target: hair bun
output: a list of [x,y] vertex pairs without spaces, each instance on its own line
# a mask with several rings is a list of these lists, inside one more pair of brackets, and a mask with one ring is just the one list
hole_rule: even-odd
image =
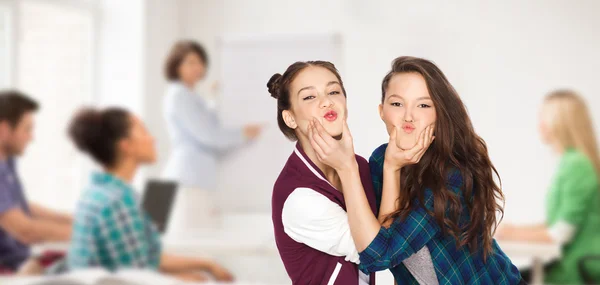
[[267,84],[268,90],[268,92],[272,95],[270,96],[276,99],[279,99],[280,95],[280,91],[279,88],[280,86],[279,81],[282,76],[281,74],[277,73],[270,78],[270,79]]
[[102,113],[96,109],[90,108],[84,108],[77,113],[71,123],[68,131],[71,138],[79,150],[88,151],[98,138],[99,130],[102,126]]

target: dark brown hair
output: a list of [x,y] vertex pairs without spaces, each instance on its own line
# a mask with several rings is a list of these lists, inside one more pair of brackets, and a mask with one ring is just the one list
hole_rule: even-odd
[[202,45],[197,42],[190,40],[181,40],[176,43],[172,48],[167,58],[165,65],[165,77],[169,80],[179,80],[178,68],[186,56],[191,52],[195,53],[201,60],[205,66],[208,66],[208,57],[207,53],[205,49]]
[[24,94],[18,91],[14,90],[2,90],[0,93],[0,121],[7,121],[12,128],[16,127],[24,115],[29,112],[34,112],[38,110],[39,106],[37,102],[31,98]]
[[289,139],[293,141],[298,140],[295,130],[288,127],[285,122],[282,114],[284,110],[288,110],[291,108],[290,97],[290,87],[292,82],[299,73],[307,67],[316,66],[325,68],[334,74],[340,83],[344,96],[346,96],[346,91],[342,80],[337,69],[331,62],[323,61],[307,61],[305,62],[296,62],[287,68],[283,75],[278,73],[274,74],[267,83],[268,91],[273,98],[277,99],[277,117],[278,125],[283,134]]
[[79,150],[89,154],[95,161],[106,167],[113,167],[117,161],[117,145],[120,140],[128,136],[131,128],[130,114],[126,110],[119,108],[110,108],[103,110],[97,110],[93,108],[86,108],[81,110],[75,115],[70,124],[68,131],[69,136]]
[[[494,177],[500,178],[489,157],[486,143],[475,132],[465,106],[456,91],[439,68],[432,62],[424,59],[412,57],[399,57],[393,61],[391,70],[385,77],[382,83],[382,102],[383,104],[390,79],[395,75],[403,73],[416,73],[421,75],[425,81],[436,112],[435,139],[418,164],[407,166],[401,170],[402,194],[399,199],[399,209],[390,215],[387,219],[406,218],[409,210],[417,206],[416,201],[423,202],[424,188],[431,188],[434,198],[434,209],[428,213],[434,217],[444,234],[450,234],[457,240],[458,246],[469,246],[471,252],[482,249],[484,258],[492,251],[493,233],[497,225],[496,213],[503,213],[503,205],[504,197],[500,186],[496,184]],[[463,180],[461,185],[449,180],[449,173],[458,170],[462,176]],[[470,221],[466,223],[460,219],[463,214],[469,215]],[[459,187],[462,193],[453,192],[449,187]]]

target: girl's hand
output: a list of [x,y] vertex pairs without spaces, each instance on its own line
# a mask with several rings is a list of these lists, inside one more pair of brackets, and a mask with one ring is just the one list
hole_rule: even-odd
[[338,172],[351,169],[357,167],[357,164],[353,147],[353,140],[346,120],[343,121],[343,130],[342,137],[339,141],[335,139],[328,133],[317,119],[313,119],[309,124],[308,133],[309,139],[319,161],[333,168]]
[[434,126],[430,125],[422,131],[416,144],[411,149],[403,150],[397,146],[398,137],[399,127],[395,126],[391,133],[388,145],[385,153],[384,168],[390,169],[395,171],[399,170],[404,166],[418,163],[431,144],[435,137],[433,136]]

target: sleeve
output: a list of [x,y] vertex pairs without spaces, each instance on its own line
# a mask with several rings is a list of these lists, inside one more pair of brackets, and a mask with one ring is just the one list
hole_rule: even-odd
[[369,167],[373,185],[373,189],[375,194],[376,202],[376,209],[380,209],[382,195],[383,177],[383,159],[385,158],[379,156],[374,152],[369,159]]
[[310,247],[334,256],[346,256],[345,260],[358,264],[359,262],[358,252],[351,234],[348,221],[347,214],[341,207],[319,193],[307,188],[297,188],[290,195],[284,204],[282,215],[282,220],[285,233],[297,242],[305,244]]
[[425,202],[425,206],[421,206],[411,210],[410,214],[404,219],[396,218],[389,228],[382,227],[377,235],[366,249],[360,253],[360,270],[366,273],[378,271],[393,268],[425,246],[432,239],[439,234],[441,230],[433,217],[428,214],[425,207],[433,207],[433,195],[427,195]]
[[100,233],[102,240],[106,241],[108,245],[108,254],[116,265],[122,267],[149,268],[157,267],[150,254],[151,251],[150,244],[145,233],[143,214],[129,198],[115,200],[101,211],[101,217],[99,220]]
[[15,199],[11,193],[9,187],[8,189],[6,181],[4,181],[4,177],[0,177],[0,215],[1,215],[10,210],[14,208],[19,206],[19,201]]
[[563,221],[577,228],[581,225],[584,220],[588,215],[589,209],[593,204],[592,201],[597,197],[598,187],[597,177],[593,165],[583,157],[578,157],[563,166],[565,171],[561,177],[561,188],[563,191],[561,206],[557,215],[557,221]]
[[572,225],[567,222],[561,220],[561,221],[556,222],[553,226],[549,228],[549,234],[553,240],[555,242],[562,246],[568,244],[573,238],[577,229]]
[[203,107],[194,100],[195,94],[183,92],[174,93],[172,105],[173,110],[169,112],[177,125],[181,127],[195,142],[203,147],[219,152],[224,152],[230,149],[238,146],[242,144],[246,141],[241,128],[225,128],[220,125],[219,121],[214,119],[216,115],[212,113],[213,111]]

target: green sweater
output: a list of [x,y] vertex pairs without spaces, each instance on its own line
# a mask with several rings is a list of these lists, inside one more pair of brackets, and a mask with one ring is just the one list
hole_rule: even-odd
[[[570,148],[563,155],[560,161],[559,167],[547,197],[546,206],[547,223],[550,228],[559,221],[563,221],[575,227],[576,231],[572,240],[563,246],[561,259],[547,270],[545,278],[545,283],[556,284],[578,284],[583,283],[578,271],[578,260],[584,256],[591,255],[600,255],[600,190],[598,176],[591,161],[582,153]],[[600,267],[595,267],[593,271],[597,277],[600,277]]]

